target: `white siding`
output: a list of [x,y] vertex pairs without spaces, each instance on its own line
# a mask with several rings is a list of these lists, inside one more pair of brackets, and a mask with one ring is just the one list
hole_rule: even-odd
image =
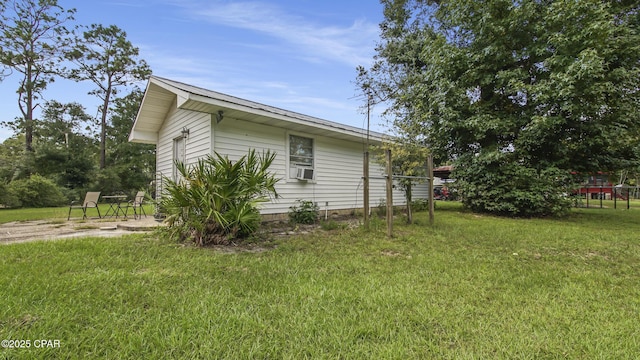
[[[277,177],[281,179],[285,178],[285,159],[284,130],[278,128],[252,123],[231,118],[226,118],[220,123],[215,125],[214,132],[214,137],[215,151],[222,155],[227,155],[230,159],[234,161],[247,154],[250,149],[254,149],[259,152],[270,150],[277,154],[271,168]],[[287,213],[289,205],[285,204],[282,198],[273,202],[263,204],[263,213]],[[286,193],[286,189],[282,188],[283,180],[281,180],[277,187],[278,194],[282,196]]]
[[[181,132],[183,128],[190,130],[185,142],[185,156],[187,164],[194,163],[199,158],[211,153],[211,116],[208,114],[173,108],[172,108],[159,132],[156,156],[156,167],[159,176],[171,177],[173,165],[173,140],[183,134]],[[161,187],[161,182],[158,178],[158,186]]]
[[[268,150],[275,151],[277,155],[271,169],[280,180],[277,185],[277,190],[281,198],[263,205],[262,213],[267,214],[287,213],[297,199],[310,200],[316,202],[323,211],[328,203],[328,210],[363,208],[363,184],[362,179],[363,157],[363,144],[359,142],[352,142],[302,133],[298,131],[292,134],[314,138],[315,181],[306,181],[288,179],[286,166],[288,153],[286,146],[289,133],[286,129],[243,121],[227,117],[219,124],[212,120],[210,114],[173,108],[169,113],[159,133],[159,140],[157,148],[157,172],[163,176],[171,177],[173,164],[173,140],[180,136],[183,128],[189,129],[185,147],[187,164],[194,163],[197,159],[215,151],[234,160],[246,155],[249,149],[255,149],[260,152]],[[370,207],[376,207],[385,197],[385,180],[380,178],[370,180]],[[385,170],[372,160],[370,164],[370,176],[381,177]],[[398,189],[393,190],[394,205],[405,204],[403,193]],[[425,184],[414,190],[414,198],[426,196],[424,190]],[[160,180],[158,186],[163,186]]]
[[412,190],[412,199],[427,199],[428,197],[429,191],[428,182],[421,182],[423,183],[413,185]]
[[[363,166],[363,147],[362,143],[341,140],[295,132],[294,135],[307,136],[314,139],[315,180],[306,182],[288,178],[286,165],[288,153],[286,146],[288,133],[286,129],[257,124],[229,118],[225,118],[221,123],[216,125],[213,132],[215,136],[213,142],[218,153],[229,156],[232,160],[237,159],[246,154],[250,148],[262,151],[270,149],[278,154],[271,168],[281,180],[277,183],[277,190],[281,198],[273,202],[264,204],[262,212],[266,214],[287,213],[297,199],[311,200],[317,203],[323,211],[327,202],[329,210],[363,208],[362,170]],[[385,179],[373,179],[370,183],[370,206],[377,206],[380,200],[385,198]],[[382,176],[384,170],[372,162],[370,166],[370,176]],[[394,190],[394,204],[404,204],[404,198],[400,190]]]

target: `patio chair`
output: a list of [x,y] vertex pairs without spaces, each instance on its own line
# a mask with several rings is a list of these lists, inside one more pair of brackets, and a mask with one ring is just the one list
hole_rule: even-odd
[[82,209],[83,213],[83,219],[87,219],[87,208],[94,208],[98,211],[98,215],[101,219],[100,211],[98,205],[98,201],[100,196],[100,192],[87,192],[84,200],[81,205],[74,205],[78,202],[74,201],[70,204],[68,218],[69,221],[72,209]]
[[127,216],[129,207],[133,208],[134,214],[134,219],[141,218],[143,213],[146,218],[147,216],[143,206],[145,198],[145,191],[138,191],[133,200],[128,203],[125,210],[125,219]]

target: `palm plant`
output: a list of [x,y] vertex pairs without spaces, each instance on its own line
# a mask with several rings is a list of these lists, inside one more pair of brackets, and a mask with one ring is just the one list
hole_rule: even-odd
[[176,181],[166,178],[164,179],[166,186],[160,204],[167,217],[170,237],[182,241],[192,239],[199,246],[210,244],[228,244],[232,239],[246,236],[255,232],[260,224],[259,203],[278,197],[275,186],[279,179],[268,170],[277,155],[269,150],[259,155],[252,148],[247,154],[234,163],[225,155],[208,156],[189,166],[182,163],[176,163],[180,178]]

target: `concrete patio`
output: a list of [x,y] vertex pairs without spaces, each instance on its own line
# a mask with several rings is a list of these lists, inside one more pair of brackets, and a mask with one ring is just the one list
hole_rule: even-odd
[[138,220],[130,219],[103,219],[93,218],[82,220],[78,219],[64,220],[50,220],[28,221],[13,222],[0,224],[0,244],[10,244],[30,241],[47,240],[84,237],[111,237],[127,235],[133,232],[139,232],[152,231],[163,224],[152,217],[152,215]]

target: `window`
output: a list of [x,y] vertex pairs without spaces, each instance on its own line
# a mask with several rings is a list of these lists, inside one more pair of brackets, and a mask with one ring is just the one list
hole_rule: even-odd
[[302,167],[314,169],[314,158],[313,139],[294,135],[289,135],[289,170],[290,178],[295,178],[297,169]]
[[173,180],[178,182],[179,178],[179,173],[176,166],[176,162],[180,162],[185,163],[185,138],[183,136],[174,139],[173,154]]

